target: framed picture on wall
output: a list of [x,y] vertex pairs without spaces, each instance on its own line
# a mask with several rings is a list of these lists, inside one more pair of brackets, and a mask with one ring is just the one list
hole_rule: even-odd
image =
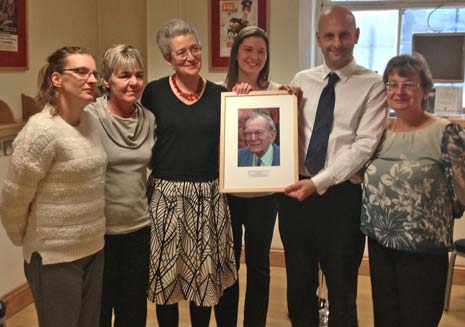
[[283,91],[257,91],[246,95],[233,92],[222,92],[221,119],[220,154],[220,192],[227,193],[282,192],[286,186],[295,183],[298,179],[297,118],[297,100],[295,96]]
[[268,0],[210,0],[210,50],[209,63],[212,70],[218,69],[223,70],[227,68],[229,63],[229,54],[235,36],[243,27],[251,25],[260,27],[266,31],[267,29],[267,20]]
[[27,65],[26,14],[26,0],[0,0],[0,69],[27,69]]

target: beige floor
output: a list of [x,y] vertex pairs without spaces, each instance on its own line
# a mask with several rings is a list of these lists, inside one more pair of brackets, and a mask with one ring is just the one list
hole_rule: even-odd
[[[272,276],[270,302],[268,317],[268,327],[286,327],[290,326],[287,316],[285,293],[285,281],[286,277],[284,268],[272,267]],[[450,311],[444,314],[441,322],[440,327],[461,327],[465,326],[465,286],[457,285],[453,285]],[[369,327],[373,326],[373,320],[369,276],[360,276],[359,281],[359,286],[358,307],[359,311],[360,327]],[[37,326],[37,322],[33,304],[6,321],[8,327],[30,327]],[[185,304],[181,305],[180,314],[180,326],[185,327],[189,326],[188,321],[189,316],[187,307]],[[148,326],[155,326],[155,312],[153,304],[149,303]],[[241,286],[243,290],[245,267],[244,264],[240,270]],[[243,296],[241,296],[240,303],[241,308],[243,305]],[[213,317],[211,326],[215,326]],[[240,313],[240,322],[242,319],[242,313]]]

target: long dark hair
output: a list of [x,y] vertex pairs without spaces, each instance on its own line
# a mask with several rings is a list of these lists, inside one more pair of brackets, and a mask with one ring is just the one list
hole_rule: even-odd
[[263,68],[260,72],[257,79],[257,84],[259,85],[263,83],[264,81],[268,81],[269,77],[270,62],[269,41],[265,31],[257,26],[247,26],[239,31],[234,40],[233,45],[231,49],[230,56],[230,60],[228,70],[225,81],[226,88],[231,90],[237,82],[238,76],[238,64],[237,60],[238,52],[239,47],[243,41],[245,39],[249,37],[254,36],[262,38],[265,42],[266,46],[267,58],[265,64]]

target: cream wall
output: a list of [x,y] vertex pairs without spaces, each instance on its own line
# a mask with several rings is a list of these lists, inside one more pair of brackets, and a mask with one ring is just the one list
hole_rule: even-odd
[[21,93],[34,96],[37,91],[36,86],[37,74],[40,68],[45,62],[46,57],[54,50],[66,44],[73,44],[80,45],[95,51],[98,49],[97,26],[97,5],[95,0],[82,0],[78,1],[68,0],[43,0],[39,1],[27,1],[28,45],[28,55],[29,69],[25,71],[0,71],[1,80],[0,98],[10,106],[16,118],[21,119]]
[[[98,26],[98,61],[100,66],[100,59],[103,55],[104,51],[114,44],[121,43],[131,44],[140,50],[146,61],[147,55],[146,50],[147,46],[146,23],[146,4],[147,0],[134,0],[130,2],[126,0],[98,0],[97,3],[98,18],[97,22]],[[130,3],[130,8],[127,7]]]
[[[196,27],[199,32],[203,49],[202,53],[203,63],[201,74],[208,79],[214,81],[222,81],[225,77],[225,72],[209,72],[209,37],[208,0],[201,0],[197,1],[187,0],[168,1],[162,0],[147,0],[147,25],[148,81],[170,74],[170,69],[164,62],[155,41],[157,29],[165,22],[173,18],[180,18],[188,21]],[[269,29],[271,65],[271,78],[278,83],[288,83],[299,69],[300,58],[298,49],[299,31],[299,1],[289,1],[271,0],[269,10]]]

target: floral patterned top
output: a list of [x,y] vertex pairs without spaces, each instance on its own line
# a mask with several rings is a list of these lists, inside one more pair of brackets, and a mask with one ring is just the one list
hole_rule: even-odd
[[[364,175],[361,226],[362,232],[386,247],[398,250],[423,253],[440,253],[448,251],[452,245],[454,218],[453,203],[448,188],[446,174],[458,175],[454,180],[454,184],[458,190],[464,183],[464,162],[463,129],[457,125],[451,124],[445,119],[438,119],[430,125],[420,130],[405,132],[387,131],[383,142],[378,149],[374,159],[369,165]],[[441,152],[441,142],[452,142],[461,140],[455,144],[444,144],[443,149],[453,150],[447,155],[448,162],[444,161],[445,156]],[[453,126],[454,137],[445,137],[445,131],[452,132],[445,127]]]

